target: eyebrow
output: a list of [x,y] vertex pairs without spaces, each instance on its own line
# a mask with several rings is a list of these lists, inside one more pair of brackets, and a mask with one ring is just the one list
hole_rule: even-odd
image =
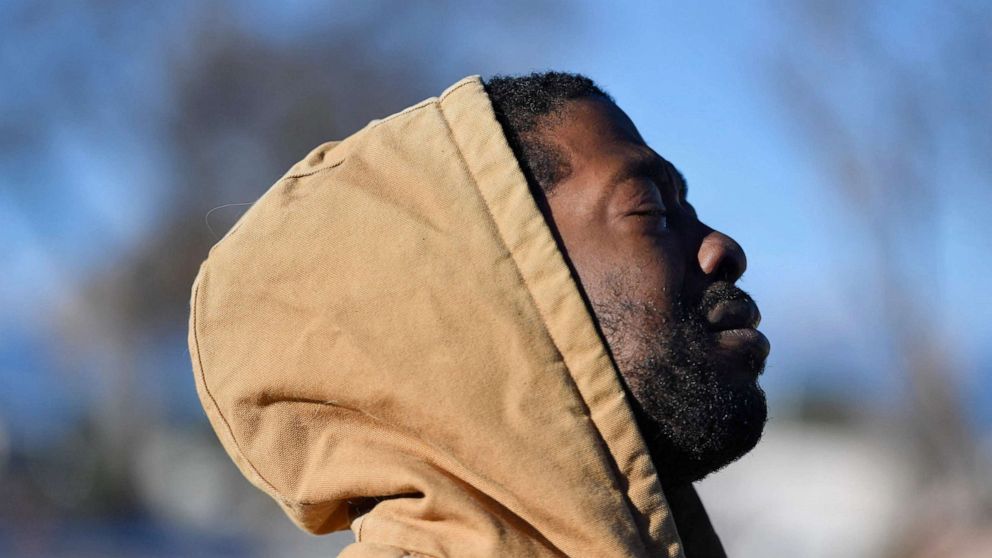
[[672,164],[653,152],[640,154],[627,161],[612,178],[610,184],[616,185],[633,178],[646,177],[655,177],[662,173],[670,182],[676,176],[679,182],[676,186],[681,200],[686,200],[688,193],[688,184],[683,174]]

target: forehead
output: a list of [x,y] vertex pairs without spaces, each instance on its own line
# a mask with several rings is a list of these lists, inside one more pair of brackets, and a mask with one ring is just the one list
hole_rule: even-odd
[[[616,104],[605,99],[589,98],[570,102],[555,121],[545,129],[545,135],[566,155],[572,170],[571,177],[583,177],[584,189],[609,190],[619,178],[639,174],[647,174],[654,170],[660,170],[662,174],[668,175],[677,189],[684,194],[685,183],[677,169],[646,144],[633,122]],[[586,195],[606,194],[607,192],[587,192]]]
[[648,148],[632,121],[616,104],[605,99],[595,98],[588,98],[570,102],[563,110],[559,118],[549,130],[557,143],[568,152],[578,156],[576,162],[580,162],[605,151],[610,154],[621,155],[625,152],[637,153]]

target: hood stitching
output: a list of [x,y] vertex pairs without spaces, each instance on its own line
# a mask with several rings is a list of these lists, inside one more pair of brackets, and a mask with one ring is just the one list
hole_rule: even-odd
[[234,434],[232,426],[220,408],[207,382],[206,375],[206,370],[203,364],[199,340],[199,325],[197,307],[200,301],[199,297],[200,279],[206,267],[205,261],[194,283],[194,288],[191,313],[193,343],[199,370],[200,382],[203,386],[204,391],[209,399],[214,412],[224,424],[227,435],[233,443],[238,455],[247,465],[252,473],[268,487],[274,495],[278,495],[279,502],[291,507],[291,503],[285,500],[284,496],[274,486],[256,467],[246,455]]

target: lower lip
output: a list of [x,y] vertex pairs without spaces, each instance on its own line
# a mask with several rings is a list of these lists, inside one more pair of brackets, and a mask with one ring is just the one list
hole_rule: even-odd
[[770,351],[770,343],[766,336],[759,331],[753,328],[739,328],[735,329],[725,330],[716,333],[716,338],[719,345],[724,348],[735,351],[748,351],[758,357],[763,358],[767,357]]

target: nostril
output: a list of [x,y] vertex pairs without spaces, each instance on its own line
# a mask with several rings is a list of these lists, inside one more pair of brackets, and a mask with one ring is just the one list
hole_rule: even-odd
[[733,283],[743,275],[743,270],[735,258],[724,258],[720,263],[714,273],[716,280],[729,282]]
[[704,238],[699,250],[699,262],[703,273],[717,280],[733,282],[739,279],[743,274],[746,268],[746,259],[742,248],[731,238],[721,233],[714,231]]

